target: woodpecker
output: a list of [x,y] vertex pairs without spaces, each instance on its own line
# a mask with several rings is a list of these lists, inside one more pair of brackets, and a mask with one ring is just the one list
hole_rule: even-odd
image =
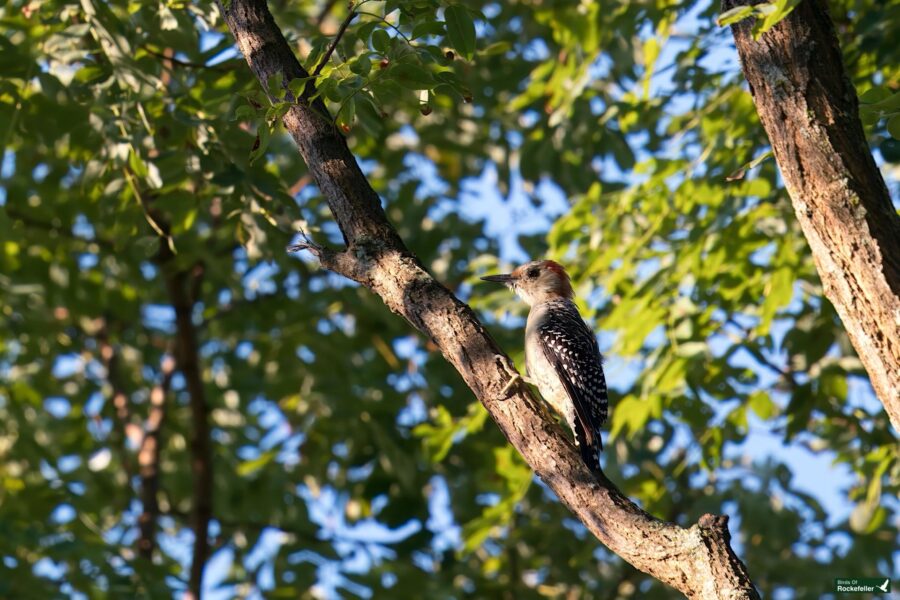
[[[583,460],[592,471],[600,471],[599,453],[602,449],[601,428],[609,414],[607,388],[602,366],[602,357],[594,334],[581,317],[572,299],[574,294],[568,275],[562,266],[551,260],[537,260],[517,267],[512,273],[482,277],[486,281],[505,284],[530,306],[525,335],[527,381],[537,386],[541,394],[554,410],[564,418],[573,432]],[[516,375],[510,380],[506,390],[522,377]]]

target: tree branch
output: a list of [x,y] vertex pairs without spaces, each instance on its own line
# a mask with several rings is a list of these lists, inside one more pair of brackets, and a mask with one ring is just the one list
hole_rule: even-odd
[[141,492],[142,512],[138,519],[140,533],[137,543],[138,553],[148,560],[152,560],[156,542],[156,524],[160,513],[158,499],[159,481],[160,445],[161,430],[166,414],[166,401],[175,367],[175,362],[171,356],[167,355],[162,359],[161,370],[162,377],[159,384],[153,387],[150,394],[150,408],[138,454],[139,473],[141,481]]
[[209,410],[200,368],[197,334],[193,319],[193,308],[197,298],[195,292],[203,275],[203,267],[198,263],[191,272],[180,271],[166,278],[169,296],[176,314],[176,356],[178,368],[184,377],[189,395],[193,427],[190,445],[191,466],[193,477],[193,511],[192,515],[194,538],[188,593],[193,600],[201,600],[203,573],[209,554],[208,528],[213,509],[213,465],[209,423]]
[[[752,36],[752,19],[731,26],[737,49],[762,125],[766,130],[799,223],[809,244],[828,299],[832,302],[895,429],[900,431],[900,218],[893,206],[888,191],[870,151],[858,113],[858,98],[844,71],[837,37],[823,0],[807,0],[798,4],[791,14],[755,42]],[[722,0],[722,11],[746,4],[756,4],[756,0]]]
[[[283,120],[326,199],[348,246],[339,253],[308,243],[304,245],[316,253],[323,266],[363,284],[381,297],[387,306],[431,339],[487,409],[499,428],[537,474],[601,542],[635,567],[678,589],[692,599],[758,599],[746,569],[730,548],[725,517],[706,516],[688,530],[655,518],[632,503],[602,474],[596,479],[583,463],[579,454],[528,389],[521,385],[513,396],[502,398],[500,393],[516,369],[483,327],[472,310],[434,279],[408,250],[386,217],[379,198],[370,186],[340,133],[320,115],[328,114],[320,100],[310,101],[311,85],[285,115]],[[285,82],[309,76],[292,53],[263,0],[232,0],[219,3],[239,48],[264,89],[271,77],[280,75]]]

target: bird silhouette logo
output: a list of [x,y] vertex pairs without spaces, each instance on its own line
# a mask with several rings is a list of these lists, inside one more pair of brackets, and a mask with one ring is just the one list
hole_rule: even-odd
[[883,584],[879,586],[878,585],[874,586],[881,591],[883,593],[889,592],[890,580],[886,579]]

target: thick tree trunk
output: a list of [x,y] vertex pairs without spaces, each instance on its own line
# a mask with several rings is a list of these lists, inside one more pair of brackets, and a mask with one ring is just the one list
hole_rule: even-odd
[[[689,529],[658,520],[637,507],[604,477],[595,478],[581,461],[580,455],[524,385],[506,399],[499,394],[515,371],[513,365],[480,324],[474,312],[434,279],[408,250],[386,218],[379,199],[360,170],[343,137],[334,127],[323,104],[302,98],[284,115],[284,124],[296,142],[343,233],[348,248],[338,252],[307,244],[326,268],[357,281],[379,295],[387,306],[433,340],[447,360],[454,366],[512,444],[559,498],[603,544],[640,570],[699,600],[759,598],[743,565],[731,549],[726,518],[707,515]],[[219,3],[241,52],[264,88],[274,75],[287,81],[308,76],[293,55],[268,10],[264,0],[233,0]]]
[[[858,98],[844,71],[840,49],[824,0],[803,0],[790,15],[755,42],[751,34],[752,18],[732,26],[744,73],[750,87],[758,113],[769,138],[799,222],[808,241],[827,296],[836,309],[882,403],[895,429],[900,430],[900,220],[868,146],[858,114]],[[753,2],[742,0],[722,0],[722,11]]]

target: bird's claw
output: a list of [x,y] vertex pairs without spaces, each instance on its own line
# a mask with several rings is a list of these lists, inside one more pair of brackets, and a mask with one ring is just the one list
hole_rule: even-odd
[[510,378],[510,379],[502,389],[500,393],[501,397],[507,397],[510,390],[514,387],[517,382],[521,382],[531,384],[533,385],[534,382],[528,378],[523,376],[517,372]]

